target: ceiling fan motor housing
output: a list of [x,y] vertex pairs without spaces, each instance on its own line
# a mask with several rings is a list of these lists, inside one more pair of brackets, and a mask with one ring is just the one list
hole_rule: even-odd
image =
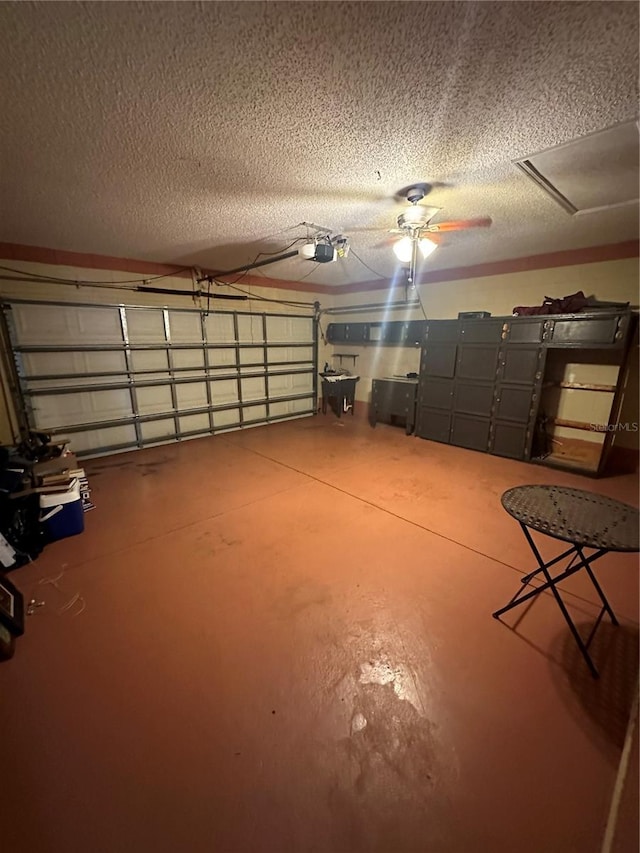
[[411,204],[415,204],[420,201],[425,197],[427,190],[428,185],[424,184],[422,185],[418,185],[409,189],[407,193],[407,199]]

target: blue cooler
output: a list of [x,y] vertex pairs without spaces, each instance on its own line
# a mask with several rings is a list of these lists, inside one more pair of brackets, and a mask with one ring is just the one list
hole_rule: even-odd
[[40,499],[40,521],[43,525],[48,539],[53,541],[81,533],[84,529],[84,515],[78,479],[73,481],[67,491],[48,494],[41,494]]

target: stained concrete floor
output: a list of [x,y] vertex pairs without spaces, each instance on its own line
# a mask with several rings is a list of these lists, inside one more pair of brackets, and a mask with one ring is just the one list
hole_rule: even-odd
[[[10,574],[26,597],[46,601],[28,621],[13,660],[0,664],[0,723],[4,742],[0,843],[9,853],[312,853],[485,853],[594,853],[600,851],[638,673],[638,556],[608,555],[596,571],[622,623],[616,630],[603,621],[592,650],[603,677],[591,679],[551,595],[541,595],[525,613],[500,623],[489,614],[511,596],[532,560],[518,526],[500,507],[499,495],[513,484],[551,482],[585,488],[637,504],[637,479],[631,475],[598,481],[407,437],[401,429],[327,415],[87,462],[96,510],[87,515],[84,535],[50,545],[35,563]],[[578,574],[564,585],[573,618],[586,628],[596,612],[592,591]],[[637,850],[637,798],[625,788],[615,850]]]

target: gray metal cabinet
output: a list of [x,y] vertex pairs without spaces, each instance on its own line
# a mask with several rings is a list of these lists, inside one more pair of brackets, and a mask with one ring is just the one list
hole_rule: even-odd
[[459,321],[459,338],[460,344],[500,343],[504,324],[502,319],[487,319],[465,320]]
[[509,343],[538,343],[544,340],[549,336],[552,325],[552,321],[539,317],[533,318],[520,318],[515,322],[511,319],[503,322],[502,340]]
[[451,429],[451,413],[449,410],[430,408],[426,406],[420,406],[417,413],[416,434],[422,438],[449,444]]
[[457,344],[429,344],[423,350],[421,356],[421,374],[428,376],[437,377],[451,378],[455,375],[456,367]]
[[452,401],[454,392],[454,379],[430,376],[422,373],[418,390],[419,399],[422,403],[417,406],[416,421],[416,434],[423,438],[448,443],[450,435]]
[[623,318],[619,316],[602,317],[554,319],[551,340],[555,345],[562,344],[583,347],[587,346],[612,345],[622,336],[621,322]]
[[492,411],[494,396],[494,383],[478,383],[456,379],[453,403],[453,408],[455,412],[476,415],[489,418]]
[[[542,345],[520,344],[509,337],[500,350],[496,378],[489,451],[498,455],[521,459],[530,459],[533,434],[538,409],[546,352]],[[524,335],[523,340],[527,339],[530,335]]]
[[389,423],[393,423],[396,418],[404,420],[407,434],[412,433],[415,422],[415,416],[417,385],[417,380],[396,378],[374,379],[372,383],[372,394],[370,414],[370,422],[373,427],[379,421]]
[[465,414],[458,412],[453,412],[452,417],[450,443],[466,448],[487,452],[489,448],[490,426],[490,419]]
[[497,345],[482,345],[472,344],[466,345],[462,344],[457,347],[457,357],[455,374],[457,378],[478,381],[493,381],[495,376],[499,349]]
[[582,315],[560,315],[431,321],[426,324],[418,389],[417,436],[521,460],[529,460],[532,455],[548,350],[566,349],[583,349],[586,355],[575,358],[593,358],[593,349],[618,350],[618,355],[606,356],[620,362],[624,359],[634,325],[634,314],[616,310]]

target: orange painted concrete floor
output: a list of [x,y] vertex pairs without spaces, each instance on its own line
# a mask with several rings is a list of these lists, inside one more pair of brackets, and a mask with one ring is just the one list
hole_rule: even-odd
[[[601,680],[592,680],[552,596],[544,593],[523,613],[509,613],[503,625],[490,614],[510,598],[533,560],[517,523],[501,509],[500,494],[521,483],[560,483],[599,492],[638,505],[635,476],[595,480],[404,436],[403,430],[353,419],[320,416],[87,462],[95,510],[87,515],[85,534],[50,545],[36,562],[9,575],[26,597],[46,601],[28,620],[14,658],[0,665],[0,722],[3,738],[0,846],[9,853],[383,853],[595,853],[601,850],[638,674],[638,555],[607,555],[595,570],[622,624],[616,629],[603,620],[592,647]],[[589,580],[578,574],[563,584],[573,618],[586,631],[597,610]],[[637,850],[637,798],[623,787],[614,851]],[[542,553],[557,553],[548,539]]]

